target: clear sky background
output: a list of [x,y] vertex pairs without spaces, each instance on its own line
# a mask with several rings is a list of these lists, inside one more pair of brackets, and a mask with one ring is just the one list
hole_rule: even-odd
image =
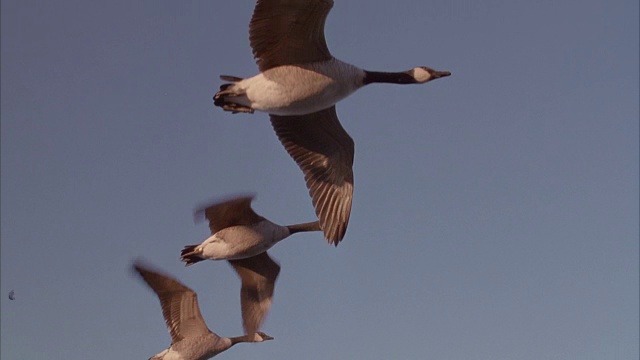
[[[637,0],[499,1],[402,0],[392,1],[337,1],[327,21],[326,36],[331,52],[340,59],[371,70],[404,70],[420,65],[451,71],[453,76],[421,86],[371,85],[336,106],[342,123],[355,141],[355,191],[350,226],[339,247],[329,246],[318,233],[293,236],[269,251],[282,267],[271,312],[263,330],[276,338],[265,344],[240,344],[219,357],[227,359],[639,359],[638,244],[639,25]],[[197,290],[205,321],[218,335],[241,335],[238,277],[226,262],[205,262],[186,269],[178,259],[182,246],[201,242],[209,233],[206,224],[193,224],[192,211],[199,202],[240,192],[256,192],[255,210],[272,221],[286,224],[313,220],[314,214],[301,172],[276,138],[266,114],[233,115],[213,106],[211,98],[220,85],[219,74],[250,76],[257,72],[248,41],[248,25],[254,1],[1,1],[1,359],[146,359],[170,344],[156,296],[130,272],[131,261],[140,256]],[[13,288],[16,300],[6,297]]]

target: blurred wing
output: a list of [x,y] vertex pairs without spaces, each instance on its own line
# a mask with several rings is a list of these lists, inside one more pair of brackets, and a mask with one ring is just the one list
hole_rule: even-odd
[[261,72],[277,66],[307,63],[328,60],[332,57],[327,47],[324,35],[324,25],[328,14],[333,5],[333,0],[258,0],[249,26],[250,42],[256,61]]
[[337,246],[344,236],[348,223],[351,209],[353,189],[353,174],[354,142],[341,125],[337,117],[334,106],[315,113],[299,116],[281,116],[271,115],[271,120],[274,130],[287,151],[303,172],[310,195],[326,239],[331,243]]
[[160,301],[164,318],[170,333],[172,340],[172,344],[177,342],[184,338],[188,338],[212,333],[207,327],[202,317],[198,304],[196,293],[173,278],[153,270],[139,262],[135,262],[134,268],[157,295]]
[[242,282],[241,293],[241,304],[244,331],[248,334],[254,334],[260,327],[264,321],[271,306],[275,283],[281,267],[267,255],[266,251],[261,254],[248,258],[237,260],[228,260],[240,277]]
[[204,216],[209,222],[209,226],[212,234],[228,227],[240,225],[249,225],[258,222],[264,218],[255,213],[251,207],[251,203],[256,195],[246,195],[233,197],[226,200],[215,202],[197,209],[194,214],[196,221],[200,219]]

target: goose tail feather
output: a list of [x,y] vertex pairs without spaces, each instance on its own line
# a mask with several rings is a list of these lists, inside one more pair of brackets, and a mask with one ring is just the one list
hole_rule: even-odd
[[187,245],[189,246],[185,246],[181,252],[181,259],[184,263],[185,261],[185,266],[189,266],[201,261],[204,260],[195,250],[198,245]]

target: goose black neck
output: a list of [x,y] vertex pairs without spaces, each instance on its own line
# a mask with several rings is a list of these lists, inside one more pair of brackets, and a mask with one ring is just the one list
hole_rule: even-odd
[[254,342],[252,337],[248,335],[242,335],[244,336],[230,337],[229,340],[231,341],[231,345],[229,346],[232,346],[238,343],[247,342]]
[[289,230],[290,234],[292,234],[300,232],[317,231],[321,230],[319,223],[319,221],[313,221],[315,222],[301,223],[303,224],[288,225],[287,227]]
[[363,80],[363,84],[365,85],[373,83],[383,83],[406,84],[412,84],[417,83],[415,79],[408,71],[404,72],[386,72],[366,71],[365,69],[365,76]]

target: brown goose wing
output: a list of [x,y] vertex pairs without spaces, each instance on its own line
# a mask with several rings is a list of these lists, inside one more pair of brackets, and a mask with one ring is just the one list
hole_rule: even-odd
[[240,225],[248,225],[256,223],[264,218],[255,213],[251,207],[251,203],[255,196],[253,195],[244,195],[229,198],[225,200],[217,201],[201,207],[195,210],[194,215],[196,222],[204,216],[209,222],[209,226],[212,234],[228,227]]
[[337,246],[344,236],[348,223],[351,209],[353,189],[353,174],[354,142],[341,125],[336,115],[335,106],[320,111],[302,116],[282,116],[270,115],[273,128],[287,151],[303,172],[310,195],[326,239],[331,243]]
[[259,68],[262,72],[273,67],[284,65],[291,65],[321,61],[331,59],[331,55],[327,47],[324,35],[324,25],[328,14],[333,5],[333,0],[258,0],[249,27],[250,43]]
[[212,333],[207,327],[202,317],[197,300],[197,294],[192,290],[170,276],[160,273],[137,261],[134,265],[135,270],[156,294],[160,301],[164,318],[172,339],[172,344],[184,339]]
[[244,331],[248,334],[254,334],[261,326],[271,306],[275,283],[281,267],[267,255],[266,251],[255,256],[248,258],[236,260],[228,260],[240,277],[242,282],[241,291],[241,304]]

